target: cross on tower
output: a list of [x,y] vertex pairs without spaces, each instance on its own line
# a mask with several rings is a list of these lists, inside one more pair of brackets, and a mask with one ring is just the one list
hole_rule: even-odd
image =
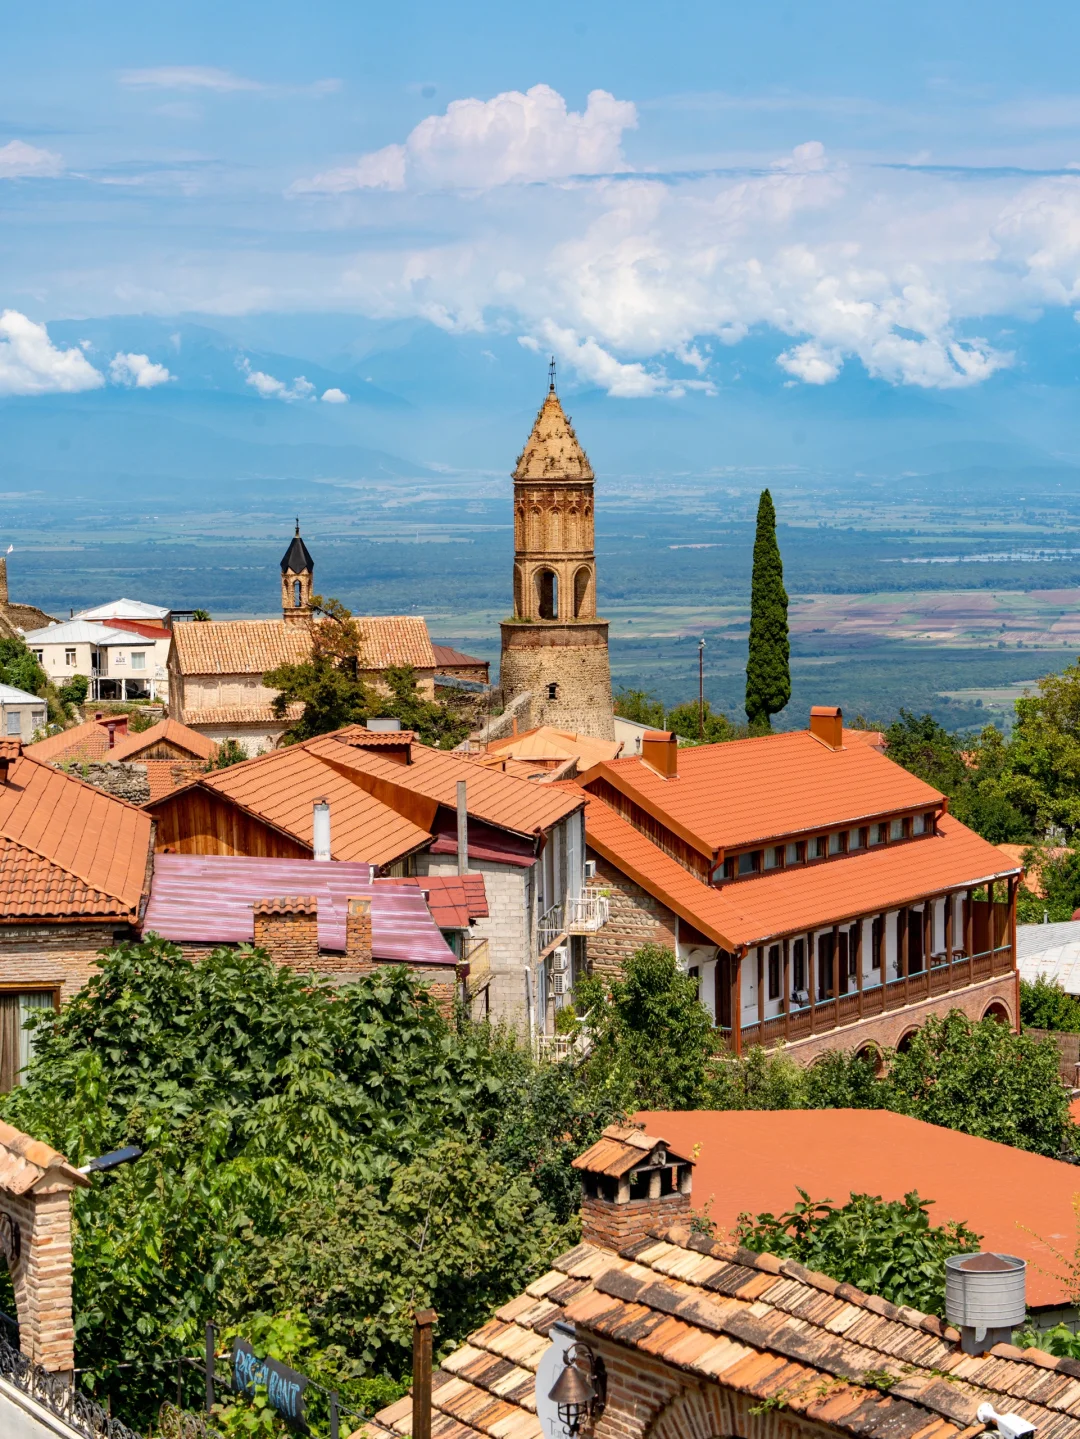
[[552,355],[549,365],[549,393],[555,393],[556,389],[556,359]]

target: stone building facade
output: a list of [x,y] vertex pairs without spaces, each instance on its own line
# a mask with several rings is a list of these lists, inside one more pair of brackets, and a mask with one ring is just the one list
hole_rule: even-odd
[[529,722],[602,739],[614,739],[607,622],[597,617],[594,527],[594,474],[559,401],[553,380],[513,474],[515,547],[512,618],[502,624],[501,686],[506,703],[525,693],[530,693]]

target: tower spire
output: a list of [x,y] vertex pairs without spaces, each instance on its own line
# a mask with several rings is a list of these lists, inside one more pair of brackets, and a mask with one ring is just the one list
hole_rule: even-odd
[[553,354],[550,359],[548,370],[549,374],[549,394],[556,394],[556,359]]

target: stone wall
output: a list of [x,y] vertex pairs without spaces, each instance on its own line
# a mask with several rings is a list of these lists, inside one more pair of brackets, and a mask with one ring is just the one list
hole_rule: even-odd
[[150,787],[147,768],[143,763],[103,762],[94,762],[81,765],[73,764],[67,767],[68,771],[88,783],[130,803],[141,806],[150,800]]
[[677,918],[673,912],[589,848],[586,857],[596,861],[596,886],[609,891],[609,920],[601,929],[587,938],[587,961],[589,974],[616,977],[621,964],[643,945],[653,943],[676,949]]
[[[502,623],[502,651],[499,683],[507,701],[525,691],[530,691],[529,727],[548,725],[568,732],[604,739],[614,739],[607,622],[600,620],[578,623],[541,622],[524,624],[507,622]],[[557,686],[556,696],[549,699],[549,685]]]

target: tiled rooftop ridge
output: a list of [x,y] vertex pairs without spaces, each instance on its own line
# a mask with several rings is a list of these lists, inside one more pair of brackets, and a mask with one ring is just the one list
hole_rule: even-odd
[[288,896],[261,899],[254,902],[252,906],[254,914],[279,914],[283,915],[302,914],[313,914],[317,912],[318,901],[316,896],[307,895],[305,896]]
[[[552,1269],[504,1306],[443,1364],[433,1381],[433,1439],[541,1439],[535,1411],[535,1372],[553,1324],[560,1319],[642,1355],[643,1372],[654,1362],[689,1375],[691,1384],[712,1381],[815,1422],[873,1439],[964,1439],[986,1431],[976,1419],[977,1405],[989,1399],[998,1411],[1016,1411],[1036,1425],[1040,1439],[1074,1439],[1080,1432],[1080,1362],[1001,1344],[984,1356],[966,1356],[957,1346],[958,1335],[938,1318],[887,1301],[776,1256],[754,1252],[673,1226],[616,1253],[583,1243],[554,1261]],[[411,1400],[406,1397],[380,1413],[368,1429],[378,1439],[411,1431]]]

